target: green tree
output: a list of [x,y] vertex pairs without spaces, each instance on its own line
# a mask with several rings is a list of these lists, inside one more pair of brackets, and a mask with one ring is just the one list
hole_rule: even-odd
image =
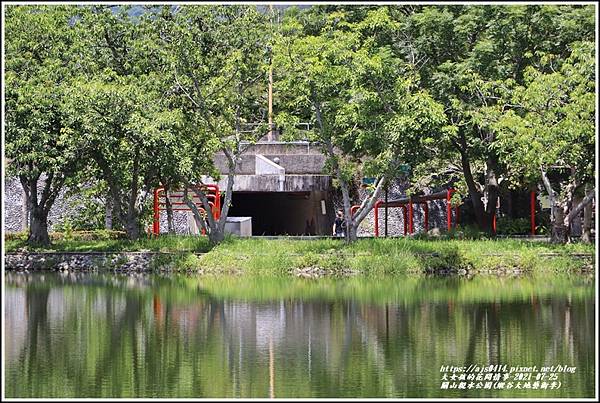
[[[506,103],[514,106],[504,111],[498,108],[484,111],[494,122],[493,126],[498,134],[498,152],[516,183],[542,182],[549,196],[551,205],[552,241],[565,242],[569,235],[570,224],[594,198],[595,158],[595,115],[596,111],[595,86],[595,54],[593,42],[577,42],[572,44],[571,55],[561,63],[549,54],[544,63],[560,64],[555,71],[546,73],[530,66],[525,72],[525,84],[514,89]],[[558,190],[554,189],[547,172],[554,167],[567,169],[568,176]],[[577,202],[575,195],[585,191],[584,197]]]
[[141,215],[153,188],[157,186],[158,179],[156,168],[162,154],[171,150],[163,145],[174,137],[182,120],[181,113],[176,110],[162,109],[157,101],[159,96],[153,88],[153,79],[152,75],[142,79],[122,78],[111,73],[104,77],[97,76],[93,81],[77,82],[69,92],[70,127],[76,132],[84,133],[80,141],[82,154],[88,156],[98,166],[101,177],[107,184],[112,203],[113,214],[124,227],[130,239],[137,239],[140,234]]
[[[427,93],[419,88],[419,76],[412,66],[396,56],[386,44],[379,41],[382,31],[392,31],[397,28],[384,9],[362,9],[352,10],[314,7],[306,11],[290,10],[284,19],[281,34],[275,49],[276,86],[282,110],[278,112],[277,121],[290,136],[302,135],[319,144],[327,158],[327,167],[341,190],[346,218],[346,240],[350,242],[356,239],[357,227],[373,207],[387,181],[399,174],[401,164],[407,162],[428,159],[428,149],[414,156],[415,147],[423,147],[435,140],[431,137],[444,126],[445,118],[442,106],[434,101]],[[353,181],[361,176],[377,177],[372,193],[363,200],[355,214],[351,214],[352,200],[350,192]],[[301,134],[293,129],[301,119],[311,122],[315,130]]]
[[[229,210],[237,168],[241,156],[249,146],[265,134],[267,113],[265,106],[266,79],[269,57],[269,33],[267,27],[268,18],[253,6],[230,6],[165,6],[155,13],[156,25],[163,55],[164,71],[172,82],[174,94],[180,98],[178,102],[188,118],[194,132],[202,134],[216,150],[223,153],[228,163],[227,182],[219,220],[215,220],[211,214],[203,215],[188,197],[187,203],[213,243],[219,243],[224,237],[224,230]],[[201,186],[211,179],[219,179],[219,175],[213,170],[187,171],[181,178],[186,189],[191,188],[202,201],[205,211],[211,211],[208,199]],[[195,150],[192,144],[190,151],[212,163],[213,153],[205,153],[200,143]]]
[[88,7],[83,22],[89,33],[82,44],[86,51],[82,64],[86,73],[69,89],[68,100],[69,124],[74,134],[80,136],[81,155],[93,161],[102,180],[106,182],[114,218],[125,228],[129,238],[134,239],[139,237],[143,219],[152,189],[157,186],[166,169],[165,164],[179,164],[175,154],[171,160],[170,155],[177,147],[177,137],[186,131],[185,116],[181,110],[167,102],[169,90],[158,68],[159,56],[155,39],[149,34],[152,21],[150,15],[146,14],[139,18],[129,16],[127,7],[119,7],[118,11],[105,6]]
[[[541,65],[547,54],[554,54],[560,61],[568,56],[570,43],[579,40],[594,40],[594,8],[590,6],[521,5],[499,6],[453,6],[409,6],[391,10],[394,19],[401,27],[398,34],[391,38],[394,50],[416,66],[421,76],[421,82],[444,106],[446,114],[454,129],[446,131],[436,142],[438,158],[415,170],[431,176],[431,166],[438,166],[442,177],[459,179],[458,187],[467,191],[478,223],[482,229],[491,230],[492,217],[496,214],[496,202],[501,183],[506,177],[509,169],[499,157],[496,131],[490,126],[491,121],[484,111],[495,108],[512,108],[501,101],[516,87],[524,85],[525,71],[532,66],[547,72],[556,66],[552,63]],[[530,187],[531,183],[513,183],[513,185]]]
[[79,8],[70,6],[39,6],[11,5],[6,7],[5,22],[5,82],[6,156],[9,161],[7,173],[19,177],[26,196],[30,220],[28,241],[32,243],[49,244],[47,219],[49,211],[63,187],[70,182],[85,163],[78,155],[79,144],[65,129],[65,115],[64,104],[67,90],[73,77],[77,75],[78,54],[75,46],[81,35],[81,27],[77,20]]

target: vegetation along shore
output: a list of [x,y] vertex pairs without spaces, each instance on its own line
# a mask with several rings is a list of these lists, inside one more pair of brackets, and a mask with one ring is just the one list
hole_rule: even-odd
[[151,269],[155,271],[180,271],[210,273],[234,273],[264,275],[281,275],[292,274],[308,277],[335,274],[339,275],[354,274],[406,274],[443,273],[447,274],[492,273],[562,272],[567,273],[593,270],[595,260],[594,245],[578,243],[559,245],[538,240],[516,239],[460,239],[454,234],[436,238],[428,237],[361,239],[351,245],[336,239],[251,238],[247,239],[231,237],[214,247],[206,237],[182,236],[162,236],[157,239],[139,239],[134,241],[115,238],[114,234],[106,232],[86,237],[74,235],[67,237],[56,234],[54,242],[48,247],[28,246],[24,235],[6,238],[5,249],[7,253],[28,252],[66,252],[70,253],[101,252],[163,252],[154,262]]

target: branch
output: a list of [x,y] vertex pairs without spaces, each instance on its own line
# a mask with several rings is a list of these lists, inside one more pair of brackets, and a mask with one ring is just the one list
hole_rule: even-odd
[[185,94],[188,98],[198,109],[202,109],[202,108],[193,98],[181,83],[179,82],[176,71],[174,69],[174,77],[176,82],[178,86]]
[[50,191],[48,199],[46,200],[46,204],[45,208],[47,208],[47,210],[51,210],[50,209],[54,203],[55,200],[58,196],[63,186],[66,179],[66,175],[62,175],[58,180],[53,189]]
[[[192,189],[195,194],[201,199],[206,214],[206,218],[209,224],[210,229],[216,229],[216,223],[214,217],[212,213],[212,209],[210,205],[207,197],[205,193],[198,186],[193,186]],[[189,207],[189,202],[188,205]]]
[[586,195],[583,200],[574,207],[570,213],[566,216],[565,221],[565,226],[569,226],[571,222],[581,211],[583,209],[589,204],[592,202],[595,196],[595,191],[596,190],[592,189]]
[[384,187],[384,185],[387,179],[386,174],[379,179],[379,181],[374,192],[371,196],[364,199],[359,208],[356,215],[356,218],[353,219],[356,224],[360,223],[367,215],[373,207],[377,200],[380,194]]
[[[194,218],[197,224],[199,223],[202,228],[205,232],[208,232],[206,226],[204,219],[202,219],[202,215],[193,200],[189,199],[188,194],[189,183],[188,185],[187,181],[184,185],[184,200],[187,206],[192,210]],[[206,208],[205,211],[206,213]]]
[[52,184],[52,181],[54,177],[54,172],[50,172],[46,178],[45,181],[39,205],[45,210],[45,206],[48,199],[49,198]]
[[234,180],[234,173],[230,172],[228,175],[227,187],[221,213],[219,220],[219,230],[223,232],[226,222],[231,202],[233,190]]

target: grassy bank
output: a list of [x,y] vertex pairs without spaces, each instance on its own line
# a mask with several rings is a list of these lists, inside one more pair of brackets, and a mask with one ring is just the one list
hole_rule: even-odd
[[116,232],[110,233],[97,232],[91,236],[80,236],[76,233],[70,237],[58,236],[51,233],[52,244],[47,247],[34,247],[27,245],[25,234],[13,234],[5,240],[5,252],[29,251],[38,252],[50,251],[55,252],[130,252],[143,251],[166,252],[194,252],[198,253],[207,252],[211,249],[207,237],[185,236],[164,236],[154,239],[144,237],[134,241],[123,239],[124,235],[114,236]]
[[[412,238],[362,239],[349,246],[337,239],[300,240],[294,239],[263,239],[259,238],[237,239],[231,238],[212,249],[205,237],[163,236],[157,239],[143,239],[136,241],[117,239],[94,239],[90,240],[62,239],[56,240],[50,248],[32,248],[27,246],[22,238],[6,240],[6,251],[71,251],[75,252],[94,251],[148,251],[179,252],[171,256],[165,256],[159,265],[168,266],[176,270],[202,270],[206,272],[240,272],[252,274],[287,274],[292,269],[318,268],[334,274],[350,270],[365,274],[387,274],[420,273],[444,269],[479,271],[511,270],[517,268],[521,271],[563,272],[578,271],[585,267],[594,267],[594,245],[579,244],[554,245],[538,241],[506,239],[493,240],[417,239]],[[195,253],[205,253],[199,257]]]
[[226,267],[252,273],[262,273],[266,271],[279,274],[287,273],[292,268],[322,268],[328,271],[337,272],[349,269],[366,274],[388,274],[421,273],[427,270],[452,269],[460,270],[481,271],[518,268],[522,271],[563,271],[579,270],[594,261],[592,257],[583,258],[579,255],[594,254],[593,245],[575,244],[557,246],[541,242],[517,240],[424,240],[406,238],[392,239],[362,239],[351,245],[332,239],[299,241],[282,239],[278,240],[248,239],[231,241],[218,246],[198,259],[201,266],[207,269],[217,269]]

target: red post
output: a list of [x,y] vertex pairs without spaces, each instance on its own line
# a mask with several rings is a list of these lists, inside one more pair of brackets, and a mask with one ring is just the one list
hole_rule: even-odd
[[378,210],[381,203],[381,201],[377,201],[374,206],[374,212],[375,230],[375,237],[379,237],[379,233]]
[[535,191],[531,191],[530,194],[530,208],[531,228],[531,235],[534,236],[535,234],[535,200],[536,196],[535,195]]
[[492,228],[494,235],[496,232],[496,213],[494,213],[492,220]]
[[408,211],[409,219],[408,217],[409,233],[412,234],[413,232],[413,209],[412,198],[409,197],[408,206]]
[[428,203],[427,201],[423,204],[424,206],[424,227],[426,232],[427,232],[429,228],[429,221],[428,223],[429,218]]
[[403,206],[399,206],[403,209],[404,227],[404,234],[406,237],[407,233],[407,209],[406,205],[401,205]]

